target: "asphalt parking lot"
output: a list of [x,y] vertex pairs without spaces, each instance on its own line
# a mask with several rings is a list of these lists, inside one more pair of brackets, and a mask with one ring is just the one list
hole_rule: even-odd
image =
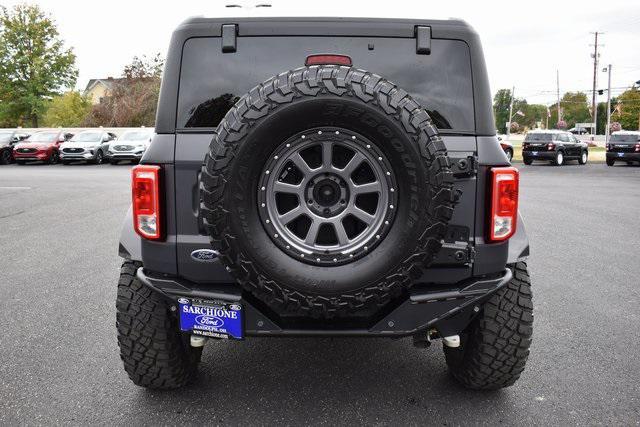
[[439,344],[425,350],[412,347],[411,339],[251,339],[244,342],[213,342],[205,347],[199,380],[191,388],[169,392],[151,392],[132,385],[121,366],[115,335],[115,294],[120,261],[117,246],[121,222],[129,203],[129,166],[0,165],[0,424],[214,424],[500,424],[640,424],[640,259],[640,167],[592,165],[559,167],[521,165],[521,208],[531,240],[532,256],[529,263],[533,282],[535,313],[534,341],[527,369],[516,386],[497,392],[469,392],[449,380]]

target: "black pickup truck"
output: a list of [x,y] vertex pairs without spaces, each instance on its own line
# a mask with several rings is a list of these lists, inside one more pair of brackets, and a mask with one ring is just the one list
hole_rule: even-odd
[[523,370],[529,353],[533,322],[531,289],[526,262],[530,248],[518,210],[519,172],[511,166],[496,137],[486,68],[479,37],[467,23],[457,20],[310,18],[193,18],[181,24],[173,34],[162,81],[154,140],[132,173],[132,205],[122,231],[119,252],[124,259],[117,294],[117,328],[121,357],[132,382],[144,387],[173,388],[185,385],[195,376],[203,346],[220,339],[247,340],[256,337],[409,337],[421,348],[441,338],[451,376],[469,388],[492,389],[513,385]]

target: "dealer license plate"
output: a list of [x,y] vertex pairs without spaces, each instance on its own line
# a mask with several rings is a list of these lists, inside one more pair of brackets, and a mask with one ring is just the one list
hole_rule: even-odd
[[226,338],[243,339],[243,312],[241,304],[221,301],[181,297],[178,300],[180,312],[180,327],[182,331],[188,332],[197,335],[219,338]]

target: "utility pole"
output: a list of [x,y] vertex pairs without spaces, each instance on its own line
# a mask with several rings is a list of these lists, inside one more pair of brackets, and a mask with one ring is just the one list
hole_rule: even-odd
[[557,123],[559,123],[560,122],[562,118],[561,116],[560,99],[559,80],[559,71],[557,68],[557,77],[556,81],[557,85],[557,114],[558,118]]
[[598,38],[599,32],[596,31],[595,34],[594,51],[593,56],[594,60],[593,77],[592,107],[592,119],[594,130],[592,137],[593,141],[597,132],[597,108],[596,101],[597,79],[598,57]]
[[610,121],[611,113],[610,109],[611,103],[610,105],[611,97],[611,85],[612,65],[609,63],[607,68],[608,74],[608,78],[607,101],[607,119],[605,133],[605,144],[607,144],[609,140],[610,132]]
[[510,138],[510,132],[511,127],[512,113],[514,101],[514,94],[515,88],[513,85],[511,93],[511,99],[510,103],[507,130],[507,142]]

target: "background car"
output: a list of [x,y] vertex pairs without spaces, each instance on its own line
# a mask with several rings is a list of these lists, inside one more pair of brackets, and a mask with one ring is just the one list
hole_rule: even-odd
[[505,153],[509,161],[511,162],[513,158],[514,154],[514,150],[513,145],[511,142],[503,140],[501,137],[497,137],[501,147]]
[[52,164],[58,163],[59,157],[59,148],[62,143],[71,138],[73,134],[59,130],[50,130],[37,132],[20,142],[16,143],[13,150],[13,157],[18,165],[22,165],[28,161],[40,161]]
[[0,130],[0,164],[8,164],[13,162],[13,146],[17,143],[27,138],[29,134],[22,132],[14,130]]
[[569,132],[557,130],[535,130],[527,133],[522,144],[522,154],[524,164],[531,165],[533,161],[546,161],[559,166],[570,160],[577,160],[579,164],[583,165],[587,163],[588,157],[588,145]]
[[616,161],[623,161],[630,165],[634,163],[640,164],[640,131],[616,131],[618,132],[613,132],[606,146],[606,162],[608,166],[613,166]]
[[101,164],[105,158],[109,143],[116,138],[115,134],[101,130],[87,130],[78,133],[67,142],[60,147],[61,151],[60,156],[63,164],[67,165],[74,161],[84,161],[96,164]]
[[574,127],[568,130],[571,134],[582,135],[588,134],[590,133],[589,129],[580,127]]
[[109,145],[107,153],[110,163],[114,165],[120,161],[125,160],[135,163],[139,162],[140,159],[150,144],[154,133],[154,129],[142,128],[141,129],[131,130],[124,133],[115,141],[110,144]]

